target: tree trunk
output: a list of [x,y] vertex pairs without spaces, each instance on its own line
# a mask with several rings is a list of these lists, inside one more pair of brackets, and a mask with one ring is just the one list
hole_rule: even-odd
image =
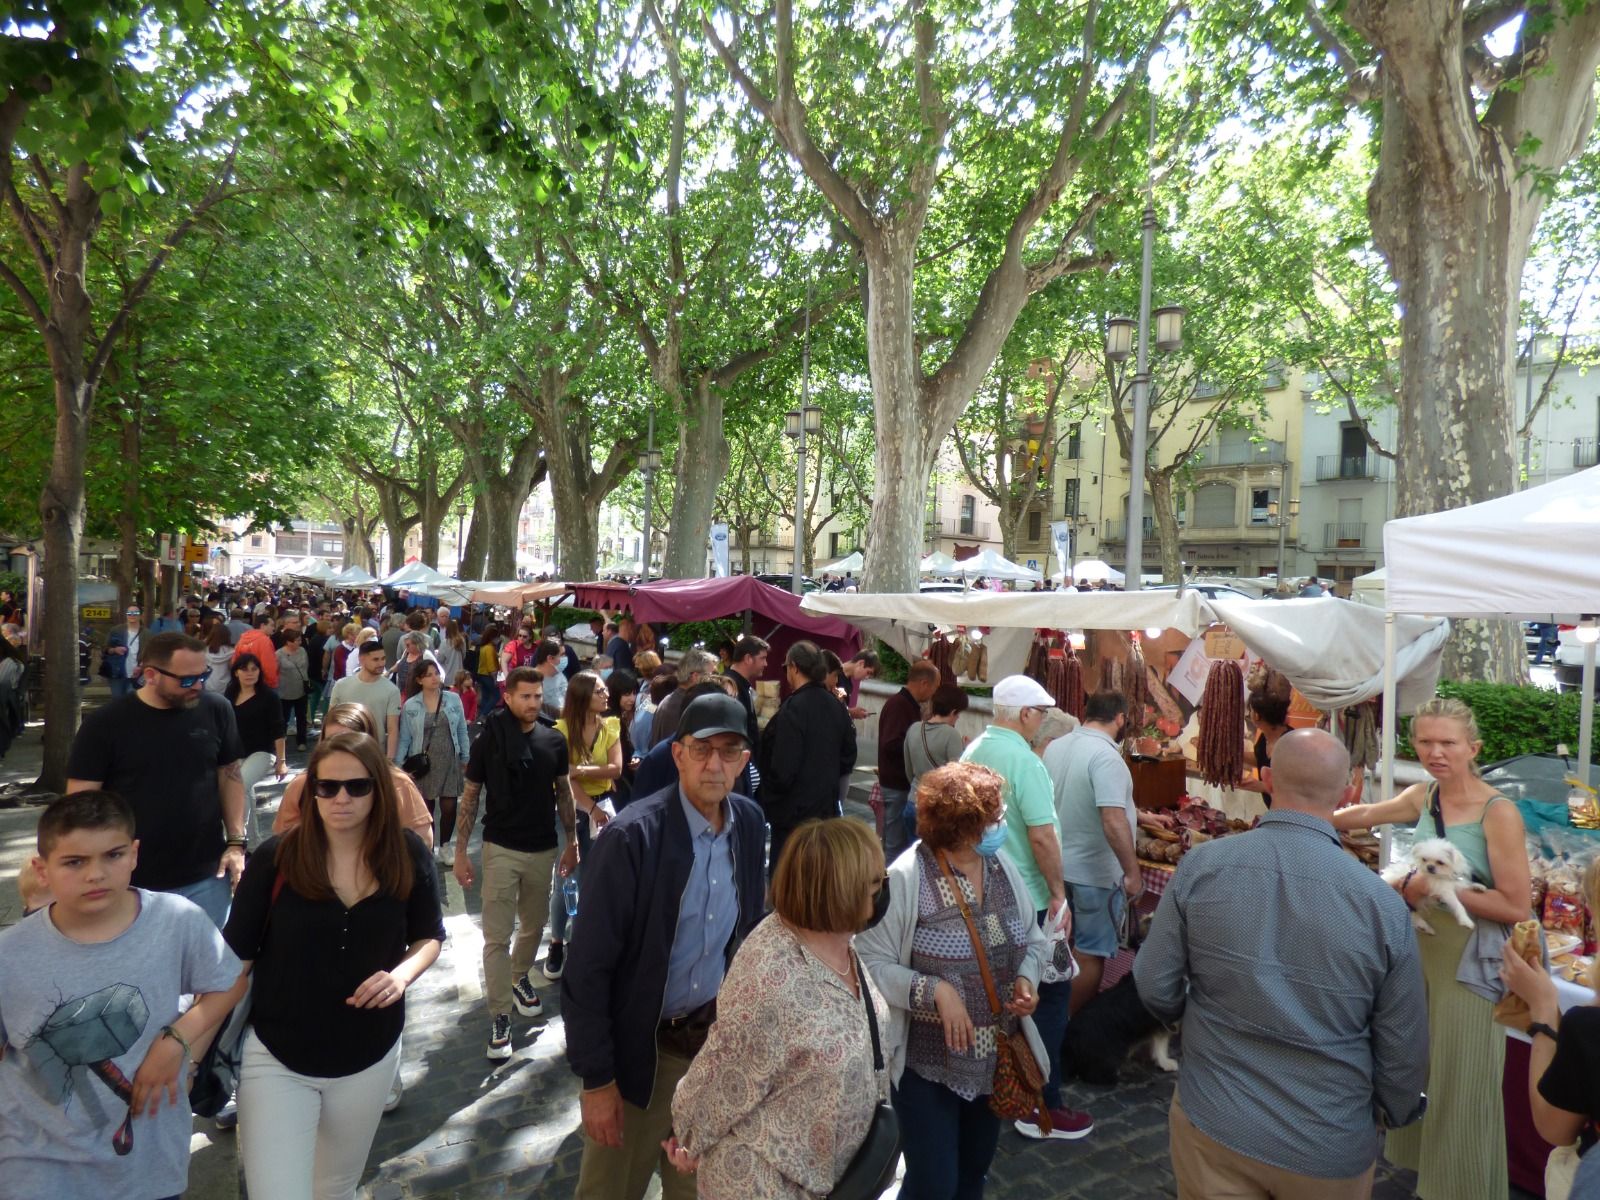
[[121,509],[116,520],[120,544],[117,574],[119,613],[132,604],[138,579],[138,549],[141,439],[139,421],[139,402],[135,399],[134,413],[122,415],[120,432],[121,452],[121,467],[124,472]]
[[921,557],[926,496],[933,455],[915,342],[914,271],[915,237],[895,238],[891,234],[867,250],[868,279],[866,311],[867,351],[876,425],[875,492],[867,536],[867,551],[861,589],[868,592],[914,592],[917,587],[917,564]]
[[715,508],[717,487],[729,466],[731,455],[723,427],[723,397],[703,375],[681,393],[684,410],[679,421],[678,447],[675,460],[675,485],[669,524],[670,531],[662,569],[663,577],[671,579],[703,578],[707,573],[707,549]]
[[480,523],[478,512],[483,514],[482,526],[484,531],[481,553],[486,559],[485,578],[491,580],[508,580],[517,578],[517,540],[520,509],[526,495],[513,499],[514,488],[501,487],[479,500],[479,508],[473,518],[473,529],[468,546],[478,534]]
[[1182,567],[1181,558],[1181,538],[1171,477],[1160,470],[1146,469],[1146,480],[1150,494],[1152,515],[1157,529],[1163,579],[1165,583],[1173,584],[1181,582]]
[[[1397,443],[1397,516],[1443,511],[1513,493],[1518,484],[1511,403],[1518,295],[1530,221],[1520,209],[1528,182],[1518,179],[1510,154],[1481,154],[1476,172],[1443,170],[1436,155],[1421,162],[1419,132],[1407,124],[1406,107],[1389,98],[1384,105],[1385,135],[1379,167],[1368,195],[1374,237],[1396,280],[1401,308],[1401,391]],[[1443,671],[1446,678],[1526,682],[1526,653],[1514,622],[1457,622],[1445,652]]]
[[390,483],[374,480],[373,485],[378,493],[381,519],[389,534],[389,553],[386,573],[392,573],[405,565],[405,539],[411,528],[417,523],[418,517],[404,513],[404,499],[397,488]]
[[[486,564],[489,560],[490,550],[494,543],[494,524],[488,497],[480,491],[475,495],[471,514],[469,515],[463,555],[464,569],[470,579],[496,579],[504,577],[495,574]],[[513,558],[514,563],[514,534],[512,538]]]
[[[71,745],[77,727],[80,704],[78,667],[79,608],[77,602],[78,562],[84,516],[85,478],[89,415],[94,389],[83,377],[82,330],[64,334],[61,347],[52,347],[57,419],[51,468],[40,503],[44,548],[45,599],[42,618],[45,679],[43,763],[37,786],[41,791],[64,792]],[[82,316],[87,317],[86,297]]]

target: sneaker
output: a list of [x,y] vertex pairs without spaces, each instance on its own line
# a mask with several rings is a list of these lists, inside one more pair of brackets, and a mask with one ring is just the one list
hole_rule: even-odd
[[514,1005],[519,1014],[528,1018],[535,1018],[542,1015],[542,1003],[527,975],[525,974],[514,982],[512,989]]
[[504,1060],[512,1056],[511,1027],[510,1018],[508,1014],[498,1014],[493,1017],[491,1033],[486,1050],[486,1057],[492,1060]]
[[1062,1108],[1051,1108],[1049,1112],[1052,1127],[1048,1133],[1041,1129],[1036,1119],[1015,1121],[1015,1127],[1018,1133],[1033,1139],[1077,1140],[1090,1134],[1094,1127],[1093,1118],[1086,1112]]
[[215,1127],[219,1130],[231,1130],[236,1128],[238,1120],[237,1105],[235,1099],[230,1098],[214,1118]]
[[564,943],[552,941],[549,945],[546,958],[541,968],[542,973],[547,980],[554,981],[559,980],[563,974],[565,952]]
[[439,860],[442,865],[448,868],[453,868],[455,858],[453,844],[447,843],[439,849]]
[[385,1115],[392,1112],[400,1105],[404,1090],[398,1075],[385,1100],[382,1111]]

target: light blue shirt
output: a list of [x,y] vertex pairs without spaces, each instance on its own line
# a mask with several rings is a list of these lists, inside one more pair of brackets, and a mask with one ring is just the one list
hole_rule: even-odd
[[706,818],[689,802],[680,785],[678,794],[689,826],[693,856],[690,874],[682,896],[676,930],[669,960],[662,1015],[663,1019],[682,1016],[715,998],[727,966],[727,947],[733,935],[740,909],[735,872],[732,815],[724,799],[722,829],[715,833]]

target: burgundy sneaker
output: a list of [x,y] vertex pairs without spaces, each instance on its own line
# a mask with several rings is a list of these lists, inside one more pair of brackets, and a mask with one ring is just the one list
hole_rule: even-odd
[[1093,1118],[1086,1112],[1062,1108],[1051,1108],[1049,1112],[1052,1127],[1049,1132],[1043,1131],[1035,1119],[1019,1120],[1014,1123],[1017,1131],[1024,1136],[1036,1139],[1077,1140],[1086,1137],[1094,1128]]

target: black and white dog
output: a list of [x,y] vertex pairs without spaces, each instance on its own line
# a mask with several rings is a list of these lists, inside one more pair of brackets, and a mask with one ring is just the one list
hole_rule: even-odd
[[1062,1043],[1062,1066],[1064,1074],[1095,1085],[1115,1085],[1118,1081],[1121,1064],[1136,1050],[1148,1042],[1155,1065],[1165,1072],[1175,1072],[1179,1066],[1169,1053],[1172,1031],[1152,1014],[1141,1001],[1131,972],[1112,987],[1096,995],[1071,1020]]

